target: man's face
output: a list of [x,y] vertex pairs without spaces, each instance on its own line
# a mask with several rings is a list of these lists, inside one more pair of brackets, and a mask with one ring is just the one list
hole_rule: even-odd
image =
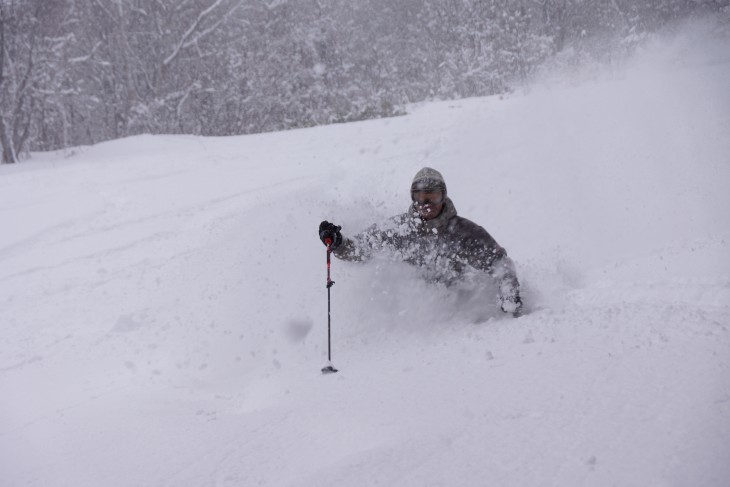
[[423,190],[421,191],[416,191],[412,193],[412,199],[414,202],[414,206],[420,216],[424,220],[430,220],[437,217],[441,212],[444,206],[444,196],[442,191],[434,190]]

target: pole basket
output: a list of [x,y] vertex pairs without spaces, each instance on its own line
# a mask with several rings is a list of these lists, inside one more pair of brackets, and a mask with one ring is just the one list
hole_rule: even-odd
[[329,364],[321,369],[322,374],[329,374],[336,373],[339,371],[333,365]]

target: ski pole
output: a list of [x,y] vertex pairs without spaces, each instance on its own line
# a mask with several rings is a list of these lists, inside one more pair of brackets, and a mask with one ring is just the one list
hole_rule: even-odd
[[330,291],[335,282],[331,280],[330,274],[331,258],[330,259],[332,239],[327,237],[324,242],[327,247],[326,254],[327,276],[326,286],[327,288],[328,310],[327,309],[328,317],[328,362],[326,366],[321,369],[322,373],[325,374],[336,373],[338,370],[332,365],[331,358],[331,296]]

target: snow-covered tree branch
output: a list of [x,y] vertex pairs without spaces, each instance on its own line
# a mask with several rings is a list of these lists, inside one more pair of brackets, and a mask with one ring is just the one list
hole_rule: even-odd
[[689,17],[710,14],[719,22],[727,18],[728,0],[653,0],[594,2],[565,0],[361,0],[352,3],[335,0],[276,1],[260,0],[3,0],[0,4],[0,134],[4,162],[15,162],[23,151],[52,149],[141,133],[239,134],[395,115],[407,103],[434,98],[460,98],[506,92],[528,81],[537,69],[561,51],[576,61],[620,58],[658,28]]

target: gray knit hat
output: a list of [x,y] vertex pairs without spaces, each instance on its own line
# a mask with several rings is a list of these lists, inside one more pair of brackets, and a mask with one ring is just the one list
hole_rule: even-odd
[[440,172],[430,167],[424,167],[415,175],[411,187],[411,193],[418,191],[442,191],[446,195],[447,191],[445,181]]

